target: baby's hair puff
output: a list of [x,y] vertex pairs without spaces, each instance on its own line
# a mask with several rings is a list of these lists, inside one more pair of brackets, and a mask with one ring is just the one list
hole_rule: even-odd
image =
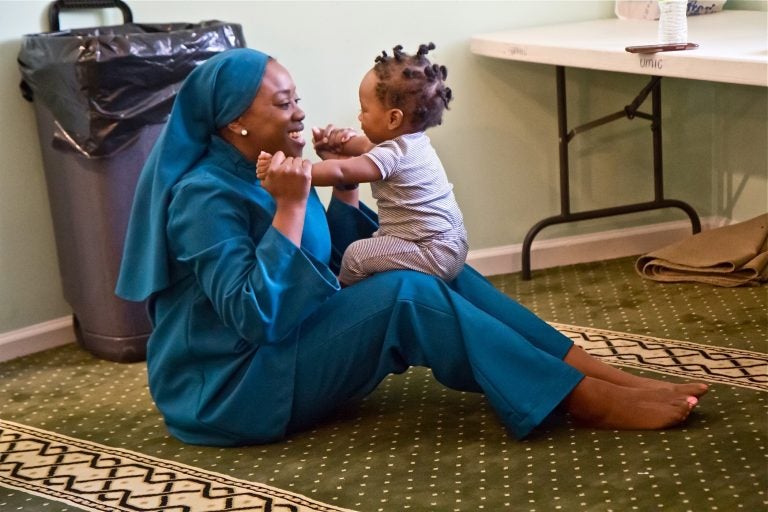
[[443,112],[453,98],[451,89],[445,85],[447,70],[445,66],[431,63],[426,54],[435,49],[434,42],[420,45],[415,55],[410,55],[404,52],[401,44],[393,47],[393,56],[388,56],[386,50],[376,57],[373,70],[378,80],[376,88],[377,98],[388,108],[396,108],[402,110],[406,121],[413,132],[422,131],[441,124]]

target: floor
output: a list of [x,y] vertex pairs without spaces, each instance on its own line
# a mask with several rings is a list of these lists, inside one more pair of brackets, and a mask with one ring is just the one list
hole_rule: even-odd
[[[523,281],[518,274],[491,277],[493,283],[591,350],[632,371],[674,381],[687,374],[711,381],[712,388],[685,426],[661,432],[616,432],[578,428],[565,415],[555,414],[528,439],[517,442],[506,433],[481,395],[448,391],[435,382],[428,370],[415,368],[399,376],[391,376],[367,399],[312,431],[272,445],[224,449],[184,445],[169,437],[146,389],[145,365],[101,361],[71,345],[0,364],[0,417],[6,424],[0,443],[0,503],[1,510],[41,511],[168,509],[170,500],[191,500],[190,480],[208,489],[231,489],[215,506],[192,500],[191,510],[264,510],[266,502],[300,495],[296,510],[418,511],[685,510],[767,510],[768,371],[768,287],[725,289],[699,285],[662,285],[642,279],[634,272],[632,257],[536,271],[531,281]],[[148,466],[152,475],[175,474],[176,480],[165,482],[162,490],[134,492],[133,502],[116,490],[118,480],[92,476],[76,496],[65,491],[76,486],[44,475],[30,480],[56,489],[45,492],[12,479],[12,461],[19,453],[16,428],[29,428],[29,443],[40,443],[49,458],[55,441],[57,472],[76,465],[64,465],[62,453],[99,453],[88,466],[118,471],[106,461],[124,460],[120,467]],[[229,496],[263,499],[249,509]],[[194,479],[178,477],[185,471],[196,471]],[[695,365],[686,359],[692,351],[698,354]],[[251,490],[246,494],[235,492],[239,485]]]

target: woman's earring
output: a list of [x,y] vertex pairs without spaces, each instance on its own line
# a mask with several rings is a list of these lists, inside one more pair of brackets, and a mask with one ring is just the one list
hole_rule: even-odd
[[243,128],[240,133],[243,136],[247,136],[248,134],[248,130]]

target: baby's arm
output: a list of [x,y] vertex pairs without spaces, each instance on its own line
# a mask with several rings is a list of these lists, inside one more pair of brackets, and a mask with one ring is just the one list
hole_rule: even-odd
[[355,156],[343,159],[330,159],[312,164],[312,185],[317,186],[339,186],[371,182],[380,180],[382,177],[378,167],[374,164],[372,160],[365,156]]
[[[376,181],[382,178],[380,171],[370,158],[364,156],[356,156],[343,159],[330,159],[312,164],[312,186],[339,186]],[[269,153],[261,152],[257,160],[257,177],[262,180],[265,178],[272,157]]]
[[356,135],[343,143],[341,149],[340,153],[349,156],[358,156],[368,152],[375,146],[365,135]]

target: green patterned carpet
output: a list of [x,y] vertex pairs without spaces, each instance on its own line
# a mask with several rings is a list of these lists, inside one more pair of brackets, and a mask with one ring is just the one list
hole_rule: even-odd
[[494,284],[545,318],[592,353],[633,372],[673,380],[684,374],[711,381],[713,387],[684,427],[658,432],[595,431],[575,427],[566,416],[557,414],[524,442],[509,437],[481,396],[445,390],[422,368],[389,378],[366,400],[312,431],[273,445],[220,449],[184,445],[169,437],[148,395],[144,364],[120,364],[97,360],[72,345],[0,364],[0,510],[38,511],[119,510],[399,511],[492,511],[768,510],[767,410],[768,288],[723,289],[700,285],[658,284],[640,279],[633,271],[633,257],[534,272],[533,281],[521,281],[518,274],[493,277]]

